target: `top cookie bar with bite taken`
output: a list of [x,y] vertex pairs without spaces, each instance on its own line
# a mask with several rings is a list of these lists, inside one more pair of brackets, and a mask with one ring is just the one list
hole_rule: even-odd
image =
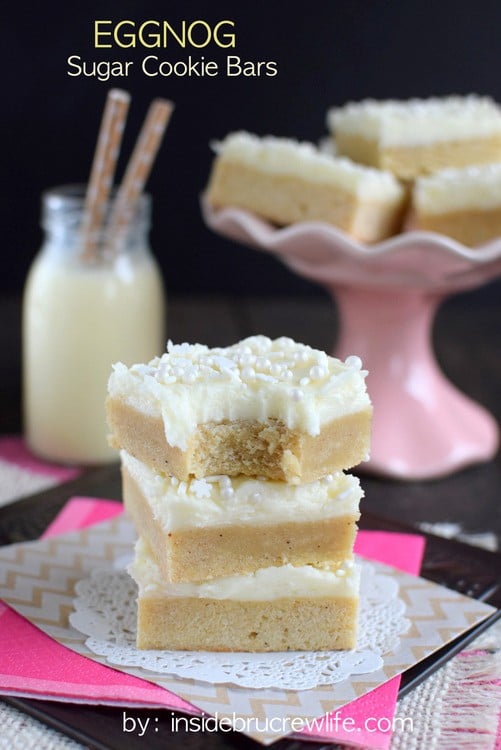
[[111,445],[126,451],[158,472],[164,472],[183,480],[217,474],[254,476],[297,483],[315,480],[327,474],[352,467],[366,458],[369,451],[372,408],[365,384],[366,373],[358,356],[348,357],[345,362],[286,337],[272,340],[264,336],[253,336],[227,347],[212,348],[198,344],[169,344],[166,353],[147,364],[136,364],[129,368],[120,363],[116,364],[110,377],[106,404]]

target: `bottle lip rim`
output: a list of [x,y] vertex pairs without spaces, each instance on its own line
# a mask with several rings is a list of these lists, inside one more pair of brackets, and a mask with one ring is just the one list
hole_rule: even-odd
[[[42,205],[47,208],[54,209],[65,207],[82,208],[85,200],[86,185],[82,183],[72,183],[57,186],[48,189],[42,192]],[[142,193],[139,198],[139,205],[150,205],[152,201],[151,194],[147,193]],[[112,197],[116,193],[116,189],[112,189]]]

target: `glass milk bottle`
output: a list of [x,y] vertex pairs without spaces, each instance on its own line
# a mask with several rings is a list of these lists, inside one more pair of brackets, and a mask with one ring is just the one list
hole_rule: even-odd
[[141,196],[130,229],[117,247],[99,246],[91,256],[84,252],[80,230],[83,212],[83,188],[69,186],[44,193],[42,203],[42,225],[45,232],[45,241],[29,272],[23,300],[23,386],[25,433],[28,447],[40,457],[64,463],[96,464],[116,460],[118,454],[108,446],[104,404],[112,362],[121,361],[129,365],[150,360],[165,349],[164,329],[165,321],[164,291],[158,267],[149,249],[150,196]]

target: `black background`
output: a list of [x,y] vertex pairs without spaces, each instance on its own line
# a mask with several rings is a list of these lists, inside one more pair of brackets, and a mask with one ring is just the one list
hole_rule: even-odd
[[[211,161],[210,141],[236,129],[315,140],[325,133],[325,114],[329,106],[370,96],[378,98],[440,95],[477,92],[501,99],[500,52],[501,4],[491,1],[470,2],[401,0],[314,0],[297,4],[286,2],[130,2],[40,3],[36,11],[11,1],[2,33],[1,53],[3,148],[2,210],[3,252],[1,291],[20,292],[29,265],[40,244],[39,213],[40,193],[49,186],[87,180],[106,94],[111,86],[126,88],[133,95],[118,172],[120,177],[150,100],[157,95],[174,99],[177,107],[147,188],[154,196],[154,225],[151,242],[171,292],[278,293],[320,293],[317,287],[294,276],[275,259],[235,245],[211,233],[202,222],[198,201],[207,179]],[[235,21],[236,49],[223,50],[213,44],[205,49],[94,49],[93,28],[94,19],[167,20],[172,24],[202,18],[212,25],[225,18]],[[276,77],[228,78],[222,73],[216,78],[146,78],[139,63],[149,53],[169,60],[205,57],[218,62],[223,70],[226,54],[237,54],[244,60],[275,60],[280,71]],[[130,76],[100,83],[96,78],[68,77],[67,57],[79,54],[84,61],[135,60]]]

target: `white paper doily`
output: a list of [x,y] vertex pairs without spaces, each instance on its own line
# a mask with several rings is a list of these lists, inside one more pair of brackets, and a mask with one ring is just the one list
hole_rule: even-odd
[[95,569],[90,578],[79,581],[76,587],[75,611],[69,616],[72,626],[87,636],[86,645],[92,653],[106,658],[108,664],[123,667],[139,667],[147,671],[215,684],[228,683],[247,688],[270,688],[296,690],[305,690],[346,680],[352,675],[376,671],[383,666],[382,655],[398,647],[399,637],[409,626],[409,621],[404,618],[405,605],[398,595],[398,584],[391,577],[377,572],[368,562],[360,561],[362,566],[359,629],[356,650],[350,651],[243,653],[140,650],[135,647],[137,586],[125,570]]

